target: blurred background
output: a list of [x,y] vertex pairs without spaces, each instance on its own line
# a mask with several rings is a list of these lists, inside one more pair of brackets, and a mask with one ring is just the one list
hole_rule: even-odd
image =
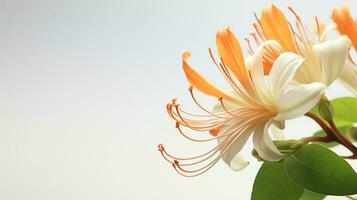
[[[332,7],[348,4],[357,17],[357,1],[249,1],[227,0],[216,1],[112,0],[50,0],[0,0],[0,199],[11,200],[52,200],[137,199],[249,199],[255,175],[261,165],[250,154],[252,145],[250,140],[243,151],[251,165],[241,172],[233,172],[221,161],[206,174],[195,178],[184,178],[175,173],[171,166],[162,159],[157,150],[157,144],[162,143],[171,151],[179,155],[194,155],[212,147],[216,143],[192,144],[180,136],[166,113],[165,106],[172,98],[177,97],[186,109],[194,107],[187,90],[188,85],[181,68],[181,52],[189,49],[193,54],[190,62],[198,71],[220,84],[225,83],[210,59],[206,48],[215,46],[215,33],[220,28],[230,26],[242,43],[243,49],[248,52],[243,40],[252,30],[253,12],[259,13],[266,6],[273,2],[293,19],[286,6],[293,6],[309,26],[313,16],[317,16],[323,21],[330,23],[329,17]],[[310,134],[319,128],[308,119],[302,118],[287,123],[286,138],[296,138]],[[329,91],[329,97],[352,95],[337,83]],[[212,99],[204,99],[203,102],[212,103]],[[341,147],[337,152],[348,153]],[[356,170],[356,162],[351,163]]]

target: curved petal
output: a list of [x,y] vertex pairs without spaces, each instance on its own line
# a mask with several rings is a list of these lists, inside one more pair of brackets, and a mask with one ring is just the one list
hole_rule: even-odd
[[274,40],[278,41],[281,45],[284,51],[297,52],[296,46],[294,42],[293,36],[290,30],[290,28],[286,19],[283,13],[274,5],[270,5],[269,7],[265,8],[262,12],[260,23],[262,27],[265,37],[270,40]]
[[283,140],[285,139],[284,135],[285,121],[274,121],[272,126],[270,126],[270,128],[272,135],[275,140]]
[[[234,142],[223,156],[222,158],[224,162],[228,165],[229,165],[232,170],[237,171],[241,170],[247,166],[248,164],[239,154],[252,132],[252,128],[249,128],[242,132],[241,132],[237,139]],[[219,134],[223,133],[225,130],[230,128],[232,127],[228,127],[221,130]],[[225,140],[221,138],[218,139],[218,144],[219,144]]]
[[290,90],[286,93],[282,94],[282,96],[278,98],[277,104],[278,114],[274,119],[279,121],[280,120],[286,120],[298,117],[303,115],[309,111],[319,101],[321,94],[325,91],[326,87],[323,83],[315,82],[310,84],[303,84],[296,86]]
[[331,16],[336,25],[338,30],[341,35],[347,35],[351,40],[355,49],[357,50],[357,25],[351,16],[350,12],[347,6],[342,6],[339,8],[335,8],[333,11]]
[[264,123],[257,127],[254,132],[253,137],[253,141],[254,147],[255,149],[262,158],[263,159],[271,162],[275,162],[278,161],[283,158],[284,155],[279,152],[279,151],[273,143],[271,138],[268,132],[268,129],[272,122],[272,120],[271,120],[266,123]]
[[192,86],[196,88],[203,93],[212,96],[219,98],[221,97],[233,103],[241,103],[238,99],[233,97],[220,89],[219,89],[203,77],[193,69],[190,66],[187,62],[187,58],[192,55],[191,54],[190,52],[184,52],[182,56],[182,61],[183,69],[189,82]]
[[353,65],[352,63],[348,63],[344,68],[340,76],[339,77],[340,82],[346,87],[355,95],[357,96],[357,66]]
[[245,66],[244,59],[240,45],[238,41],[230,29],[230,28],[227,27],[217,32],[216,37],[216,44],[218,52],[224,63],[233,73],[237,77],[239,81],[247,91],[247,92],[251,92],[252,88],[248,72]]
[[256,51],[254,55],[248,58],[246,64],[250,71],[252,81],[258,95],[261,100],[266,103],[271,103],[271,95],[268,90],[266,84],[264,75],[263,58],[265,52],[265,48],[268,47],[273,47],[279,49],[280,45],[275,41],[271,40],[263,43],[262,43]]
[[293,78],[296,71],[300,66],[303,63],[304,59],[295,53],[285,52],[280,55],[274,63],[270,73],[268,76],[268,80],[270,85],[270,89],[274,97],[276,97],[280,96],[281,92],[285,89],[292,79]]
[[342,36],[337,39],[333,41],[329,41],[318,44],[313,47],[319,58],[322,72],[321,82],[328,86],[339,76],[342,71],[346,59],[348,55],[348,51],[351,46],[351,41],[346,36]]

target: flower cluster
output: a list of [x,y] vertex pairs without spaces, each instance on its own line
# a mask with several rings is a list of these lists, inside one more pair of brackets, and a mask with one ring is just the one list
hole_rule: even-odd
[[[302,19],[292,7],[288,7],[288,11],[295,20],[289,22],[283,12],[272,4],[262,11],[260,16],[255,15],[252,32],[245,40],[249,51],[249,56],[244,56],[240,44],[231,29],[227,27],[218,31],[216,35],[216,48],[218,56],[209,48],[209,54],[213,63],[224,77],[229,86],[225,89],[220,88],[202,76],[188,62],[188,58],[192,55],[189,51],[182,53],[182,67],[190,85],[189,91],[194,103],[203,113],[194,113],[184,110],[176,99],[167,104],[168,115],[175,121],[178,132],[191,141],[200,143],[216,140],[218,145],[203,154],[190,157],[178,157],[168,152],[161,143],[157,149],[179,174],[189,177],[200,175],[210,169],[221,159],[234,170],[241,170],[248,164],[239,153],[251,135],[254,146],[254,151],[260,160],[271,162],[281,161],[289,155],[270,136],[269,131],[285,128],[285,121],[306,115],[315,120],[326,133],[327,137],[320,137],[314,136],[297,140],[306,144],[313,141],[326,142],[336,141],[347,147],[354,154],[348,158],[356,158],[356,149],[353,144],[340,133],[333,120],[324,118],[330,109],[328,103],[324,104],[320,101],[329,102],[324,94],[337,79],[357,96],[357,67],[351,54],[351,48],[357,49],[357,25],[346,6],[334,9],[331,16],[333,22],[327,26],[315,17],[313,29],[308,29],[303,23]],[[209,108],[202,105],[195,94],[196,91],[217,99],[217,104]],[[201,132],[205,139],[194,138],[189,132]],[[321,112],[321,116],[311,111],[316,105]],[[338,32],[339,36],[332,38],[328,37],[330,32]]]

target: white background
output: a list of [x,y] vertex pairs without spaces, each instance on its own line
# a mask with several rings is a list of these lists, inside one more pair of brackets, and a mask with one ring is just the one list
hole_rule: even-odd
[[[26,1],[10,0],[0,0],[0,200],[28,200],[63,199],[67,200],[94,199],[168,199],[172,200],[193,199],[249,199],[253,181],[260,164],[249,155],[252,147],[250,140],[243,152],[251,164],[242,172],[233,172],[223,162],[219,162],[213,169],[200,177],[189,179],[177,175],[158,153],[156,145],[163,142],[172,152],[183,155],[194,155],[204,151],[215,144],[193,144],[180,137],[166,113],[165,104],[177,96],[186,108],[192,107],[187,89],[188,85],[181,69],[180,55],[185,50],[189,50],[194,54],[190,61],[202,74],[222,84],[221,77],[209,59],[207,48],[214,47],[216,30],[230,25],[241,41],[252,31],[253,11],[258,13],[272,1],[244,1],[232,0],[210,1],[174,1],[102,0],[52,1],[30,0]],[[332,8],[346,2],[357,17],[356,1],[273,1],[291,18],[286,6],[292,5],[309,25],[313,16],[318,16],[323,21],[329,22],[329,16]],[[286,138],[298,138],[312,133],[318,127],[307,119],[303,118],[287,123]],[[331,89],[328,96],[352,95],[338,84]],[[341,148],[339,153],[348,153]],[[351,164],[356,168],[356,162]]]

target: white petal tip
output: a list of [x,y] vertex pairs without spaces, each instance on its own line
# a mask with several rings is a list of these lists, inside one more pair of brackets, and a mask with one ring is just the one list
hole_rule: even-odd
[[230,165],[230,168],[234,171],[240,171],[247,167],[249,164],[249,162],[239,163],[232,162]]

